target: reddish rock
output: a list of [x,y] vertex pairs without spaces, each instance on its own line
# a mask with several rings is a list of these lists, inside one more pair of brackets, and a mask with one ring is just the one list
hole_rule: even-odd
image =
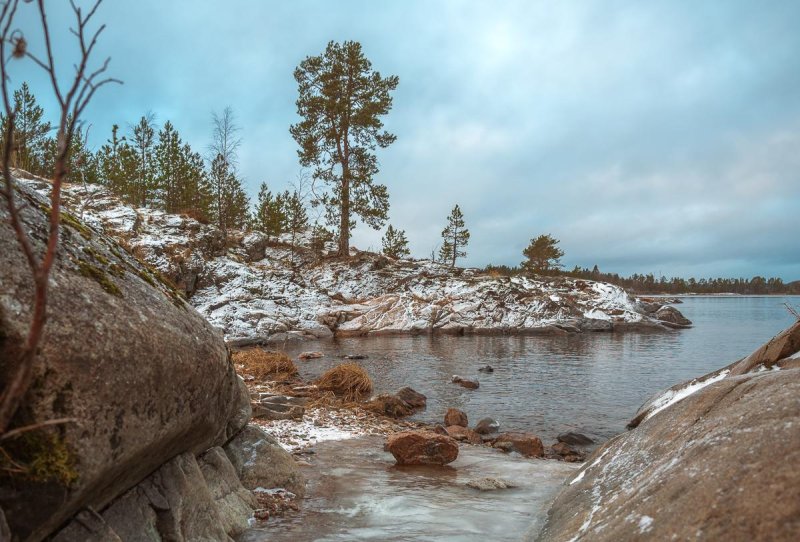
[[426,407],[427,401],[426,396],[416,391],[409,387],[402,387],[395,395],[399,398],[415,409],[422,409]]
[[475,432],[463,426],[456,425],[452,425],[445,428],[448,435],[458,441],[464,442],[468,442],[472,444],[482,444],[483,442],[481,436]]
[[508,432],[500,435],[494,439],[493,446],[507,452],[516,452],[526,457],[544,457],[544,448],[541,440],[534,435],[526,433],[516,432]]
[[415,430],[396,433],[389,436],[386,447],[396,460],[399,465],[445,465],[454,461],[458,456],[458,445],[456,441],[448,436],[444,436],[428,430]]
[[304,352],[298,355],[298,359],[303,360],[322,358],[325,355],[321,352],[315,351],[311,352]]
[[382,394],[373,398],[363,407],[372,412],[394,418],[399,418],[407,416],[413,413],[414,409],[406,402],[394,395]]
[[468,380],[454,374],[451,381],[465,388],[470,389],[479,389],[479,382],[474,380]]
[[579,462],[584,460],[586,456],[585,453],[574,449],[568,444],[564,442],[558,442],[551,447],[552,454],[552,458],[562,460],[568,462]]
[[455,426],[468,427],[468,418],[465,412],[461,410],[449,407],[444,417],[444,424],[446,427],[451,426]]

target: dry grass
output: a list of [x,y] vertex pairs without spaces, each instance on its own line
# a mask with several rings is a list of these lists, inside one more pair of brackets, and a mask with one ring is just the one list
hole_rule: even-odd
[[336,396],[342,398],[346,401],[356,401],[368,396],[372,393],[373,387],[371,379],[365,369],[356,363],[345,363],[332,368],[325,372],[315,383],[321,390],[333,392]]
[[232,353],[233,361],[239,372],[253,376],[256,380],[263,380],[267,379],[279,381],[285,380],[298,374],[297,368],[291,359],[284,352],[272,352],[259,349],[249,349]]

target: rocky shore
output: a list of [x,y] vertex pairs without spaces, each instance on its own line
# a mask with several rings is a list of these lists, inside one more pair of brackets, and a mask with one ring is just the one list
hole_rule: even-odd
[[[383,334],[522,334],[600,332],[681,328],[692,324],[675,309],[657,300],[637,301],[619,287],[604,283],[566,278],[492,276],[473,269],[454,268],[427,260],[398,260],[355,250],[348,261],[329,257],[327,250],[312,252],[308,237],[303,235],[293,250],[287,237],[271,239],[258,232],[231,232],[227,238],[216,228],[188,217],[125,205],[99,185],[79,186],[64,187],[64,200],[71,213],[100,233],[107,234],[173,284],[204,317],[222,329],[228,342],[241,346],[298,339]],[[50,189],[46,180],[26,178],[19,181],[44,194]]]
[[585,467],[568,481],[550,510],[545,528],[528,539],[541,541],[696,540],[796,540],[800,529],[800,432],[800,321],[745,358],[697,379],[674,386],[645,403],[629,425],[631,430],[609,441],[588,458]]
[[[20,430],[0,442],[0,540],[36,541],[203,540],[230,540],[249,526],[252,516],[264,507],[256,489],[282,488],[302,494],[303,480],[291,456],[259,428],[248,425],[251,415],[250,395],[235,371],[223,337],[165,281],[118,246],[115,240],[81,222],[75,215],[63,213],[59,253],[50,277],[49,320],[34,366],[34,381],[10,427]],[[11,227],[0,227],[0,378],[7,379],[9,367],[26,336],[33,287],[27,266]],[[48,201],[23,185],[18,197],[24,203],[22,218],[37,251],[41,251],[48,225]],[[0,204],[0,224],[7,219],[7,210]]]

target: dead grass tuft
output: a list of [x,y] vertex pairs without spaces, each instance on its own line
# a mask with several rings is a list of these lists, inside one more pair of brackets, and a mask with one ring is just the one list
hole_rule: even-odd
[[276,381],[285,380],[298,374],[297,368],[291,359],[284,352],[272,352],[256,348],[234,352],[231,357],[239,372],[253,376],[256,380],[263,380],[267,379]]
[[333,392],[336,396],[342,398],[346,401],[356,401],[368,396],[372,393],[373,387],[371,379],[365,369],[356,363],[345,363],[332,368],[325,372],[315,383],[321,390]]

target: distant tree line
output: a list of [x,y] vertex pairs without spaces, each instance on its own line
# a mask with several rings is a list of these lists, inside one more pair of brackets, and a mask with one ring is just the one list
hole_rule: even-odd
[[523,252],[526,259],[518,266],[511,267],[506,265],[488,265],[483,269],[487,273],[506,276],[527,275],[564,276],[606,282],[620,286],[629,291],[641,294],[719,294],[728,293],[746,295],[762,295],[775,294],[800,295],[800,280],[785,284],[782,279],[777,277],[769,278],[758,276],[751,278],[668,278],[664,276],[657,278],[652,274],[634,274],[628,277],[623,277],[616,273],[602,273],[596,264],[592,269],[576,266],[570,270],[564,270],[559,260],[565,253],[557,247],[559,241],[547,234],[533,239]]

